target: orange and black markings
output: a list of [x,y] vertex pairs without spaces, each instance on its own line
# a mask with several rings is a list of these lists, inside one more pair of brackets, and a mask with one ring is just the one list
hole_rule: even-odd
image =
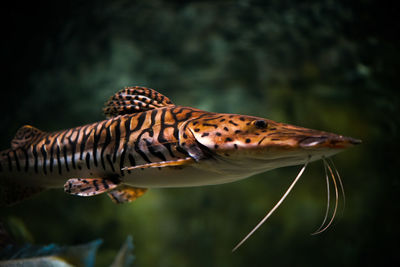
[[[263,170],[261,158],[270,159],[285,153],[286,165],[295,165],[303,161],[302,157],[288,164],[289,152],[294,152],[293,159],[303,152],[305,159],[309,156],[311,149],[332,149],[345,148],[361,141],[333,134],[275,122],[271,120],[251,116],[215,113],[204,111],[189,107],[176,106],[165,96],[152,89],[141,87],[127,87],[110,98],[103,109],[107,119],[102,121],[65,130],[49,133],[27,125],[20,128],[11,142],[9,149],[0,152],[0,185],[22,184],[22,188],[13,185],[14,190],[5,191],[8,195],[17,200],[51,187],[59,187],[61,183],[67,193],[84,196],[96,195],[107,192],[112,199],[118,203],[132,201],[145,192],[145,187],[194,186],[221,183],[244,178],[255,172],[245,171],[252,168],[259,172]],[[249,162],[244,170],[233,170],[240,161]],[[207,161],[211,164],[201,165]],[[233,165],[228,167],[230,161]]]

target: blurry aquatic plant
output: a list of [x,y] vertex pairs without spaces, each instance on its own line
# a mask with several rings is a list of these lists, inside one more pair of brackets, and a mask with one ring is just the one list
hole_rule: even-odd
[[[0,227],[0,232],[9,238],[4,239],[0,236],[0,249],[4,247],[5,245],[13,243],[21,244],[26,243],[34,243],[34,238],[28,228],[23,221],[19,218],[15,216],[9,216],[4,219],[4,227],[2,224]],[[7,240],[13,240],[11,241],[5,241]]]
[[134,247],[133,244],[132,237],[128,236],[125,242],[122,246],[110,267],[127,267],[131,266],[134,260],[134,257],[132,252]]
[[[68,266],[89,267],[94,266],[96,258],[97,251],[99,247],[103,242],[101,239],[97,239],[88,243],[74,246],[62,246],[54,244],[44,245],[35,245],[28,243],[21,246],[14,244],[12,239],[8,234],[2,224],[0,227],[1,240],[8,240],[10,244],[6,245],[2,244],[2,248],[0,251],[0,266],[5,266],[10,267],[17,266],[22,267],[27,266],[31,267],[40,266],[55,266],[59,267],[64,266]],[[131,236],[128,236],[111,265],[113,267],[127,267],[132,265],[134,258],[132,251],[134,247]]]
[[75,246],[61,246],[54,244],[40,246],[38,245],[26,244],[22,246],[8,245],[0,252],[0,266],[78,266],[87,267],[94,266],[97,250],[103,240],[98,239],[88,243]]

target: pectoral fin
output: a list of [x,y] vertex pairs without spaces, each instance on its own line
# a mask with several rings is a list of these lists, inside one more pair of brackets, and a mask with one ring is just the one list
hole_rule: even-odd
[[113,181],[109,179],[101,178],[72,178],[67,181],[64,186],[64,191],[69,194],[81,196],[91,196],[101,194],[109,191],[116,188],[119,185]]
[[121,203],[130,202],[143,195],[147,190],[146,188],[138,188],[120,184],[110,179],[100,178],[72,178],[67,181],[64,186],[64,190],[68,193],[73,195],[84,196],[91,196],[100,194],[108,192],[109,197],[116,203]]
[[136,200],[136,199],[144,194],[148,189],[146,188],[138,188],[125,185],[122,185],[117,188],[113,190],[108,193],[109,197],[116,203],[118,204],[122,203],[129,202]]
[[168,161],[164,161],[151,163],[134,166],[121,168],[123,169],[121,170],[130,170],[148,168],[155,168],[181,166],[187,165],[195,162],[195,160],[193,158],[189,157],[186,158]]

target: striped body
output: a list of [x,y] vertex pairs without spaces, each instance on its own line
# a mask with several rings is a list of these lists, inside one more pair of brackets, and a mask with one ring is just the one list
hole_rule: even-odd
[[137,87],[129,87],[117,93],[107,102],[104,111],[109,119],[99,122],[52,133],[43,132],[31,126],[24,126],[18,130],[11,144],[11,148],[0,152],[0,185],[5,184],[3,188],[14,189],[4,192],[5,197],[0,196],[0,202],[12,203],[46,188],[55,188],[63,186],[67,193],[88,196],[108,192],[117,203],[131,201],[146,192],[144,188],[161,187],[181,187],[217,184],[231,182],[279,167],[297,165],[330,156],[360,141],[334,134],[276,122],[267,119],[242,115],[213,113],[192,108],[176,106],[166,97],[152,89]]
[[[128,166],[135,166],[148,163],[178,159],[188,155],[179,145],[179,127],[188,120],[206,115],[214,114],[190,108],[180,107],[166,107],[138,113],[119,116],[103,121],[58,132],[46,133],[26,148],[11,149],[1,152],[0,165],[0,175],[5,176],[12,176],[12,179],[21,179],[25,182],[36,184],[42,183],[49,187],[61,187],[69,177],[107,177],[118,176],[129,184],[135,184],[134,178],[130,179],[131,171],[125,171],[121,169]],[[150,183],[141,186],[151,186],[151,178],[147,172],[152,172],[158,179],[164,172],[159,169],[142,170]],[[168,177],[163,177],[164,181],[168,182]],[[176,174],[177,168],[171,173]],[[168,186],[168,184],[159,186]]]
[[[48,188],[64,187],[66,193],[81,196],[91,196],[106,193],[116,203],[131,202],[144,194],[148,188],[161,187],[180,187],[210,185],[231,182],[280,167],[304,164],[302,170],[279,202],[254,229],[234,249],[240,246],[270,215],[283,200],[299,178],[309,162],[323,159],[331,174],[337,196],[337,187],[334,173],[325,159],[361,141],[352,138],[334,134],[276,122],[267,119],[242,115],[213,113],[192,108],[176,106],[166,97],[152,89],[137,87],[129,87],[118,92],[107,102],[104,112],[108,119],[103,121],[53,133],[45,133],[31,126],[24,126],[18,130],[11,144],[11,148],[0,153],[0,205],[10,205],[32,196]],[[325,220],[317,232],[324,231],[331,223],[335,215],[337,206],[336,202],[332,219],[324,228]]]

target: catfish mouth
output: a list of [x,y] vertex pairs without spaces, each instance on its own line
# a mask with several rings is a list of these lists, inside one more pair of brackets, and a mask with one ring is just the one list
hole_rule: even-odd
[[258,144],[252,147],[255,150],[262,153],[269,151],[278,153],[301,154],[301,155],[306,154],[312,155],[314,151],[317,152],[327,152],[331,151],[335,154],[342,150],[361,143],[361,140],[353,138],[326,132],[321,132],[312,130],[312,132],[308,134],[301,132],[294,132],[281,134],[278,132],[270,138],[263,137],[259,140]]
[[302,139],[298,142],[299,147],[306,149],[328,148],[333,149],[341,149],[353,146],[359,144],[363,141],[354,138],[330,134],[332,135],[313,136],[309,136]]
[[311,161],[320,158],[323,156],[328,157],[354,145],[361,143],[361,141],[353,138],[322,131],[276,122],[266,119],[248,116],[226,114],[224,118],[203,118],[199,120],[188,121],[180,127],[180,144],[184,150],[186,150],[190,156],[196,160],[207,159],[214,157],[224,159],[234,162],[245,161],[252,165],[251,161],[264,160],[278,162],[282,160],[286,166],[294,163],[303,162],[305,158],[311,157]]
[[305,134],[304,132],[279,135],[281,134],[277,133],[273,138],[269,139],[262,137],[258,143],[250,147],[243,147],[247,152],[242,152],[244,157],[253,162],[259,162],[263,161],[269,164],[279,166],[279,167],[303,164],[308,158],[310,162],[318,160],[324,157],[327,158],[336,154],[345,149],[361,143],[361,140],[350,137],[343,136],[325,132],[313,131],[309,134]]

